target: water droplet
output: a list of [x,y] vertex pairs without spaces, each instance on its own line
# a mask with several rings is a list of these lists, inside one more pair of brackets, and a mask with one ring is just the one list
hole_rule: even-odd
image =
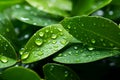
[[39,32],[39,36],[42,37],[44,36],[44,33],[43,32]]
[[90,50],[90,51],[95,49],[93,47],[89,47],[88,50]]
[[38,46],[42,45],[43,41],[42,39],[36,39],[35,42]]
[[51,64],[50,71],[52,71],[54,67],[53,64],[52,66]]
[[21,20],[25,21],[30,20],[29,18],[20,17]]
[[105,39],[100,39],[100,41],[103,41]]
[[98,10],[96,13],[97,15],[101,16],[105,15],[104,14],[103,10]]
[[71,25],[66,26],[68,27],[68,29],[72,28],[69,26]]
[[64,45],[68,42],[64,39],[59,42]]
[[23,7],[27,10],[30,10],[32,8],[28,6]]
[[61,53],[57,56],[60,57],[62,56],[62,53]]
[[68,77],[69,73],[68,75],[68,71],[65,71],[65,75],[63,76]]
[[113,11],[109,11],[108,13],[109,15],[113,15]]
[[81,53],[85,51],[83,50],[82,48],[80,51]]
[[1,62],[5,63],[9,62],[8,61],[7,57],[3,56],[0,57]]
[[33,25],[37,25],[36,21],[35,23],[34,21]]
[[8,27],[6,30],[8,33],[10,31]]
[[42,56],[43,54],[42,50],[41,52],[40,50],[37,54],[37,55]]
[[84,25],[85,24],[81,24],[82,28]]
[[53,40],[52,43],[54,44],[58,41],[55,40]]
[[61,33],[62,29],[60,28],[57,28]]
[[42,10],[45,9],[41,6],[37,8],[40,10]]
[[69,51],[68,54],[71,55],[72,53],[73,52]]
[[110,46],[113,47],[115,45],[112,43],[110,43]]
[[45,31],[46,33],[50,31],[48,30],[47,28]]
[[96,41],[93,39],[90,41],[94,44]]
[[19,50],[20,55],[22,55],[25,49],[23,48],[21,48],[20,52]]
[[17,8],[20,8],[20,5],[18,4],[14,6]]
[[79,48],[76,46],[74,46],[74,49],[77,50]]
[[26,52],[22,54],[21,59],[27,59],[29,55],[29,54],[30,53]]
[[57,38],[57,35],[56,34],[52,34],[51,38],[53,39]]

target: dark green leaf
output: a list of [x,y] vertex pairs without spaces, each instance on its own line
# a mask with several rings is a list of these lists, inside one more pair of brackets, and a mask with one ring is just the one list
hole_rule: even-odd
[[69,13],[68,15],[67,11],[71,11],[72,5],[70,0],[26,0],[28,3],[37,8],[40,10],[50,13],[57,15],[65,16],[69,16]]
[[46,64],[43,68],[46,80],[80,80],[79,77],[74,73],[76,72],[74,72],[69,68],[65,66],[59,64],[49,63],[51,64]]
[[11,67],[13,68],[9,68],[2,73],[2,76],[3,80],[42,80],[38,75],[38,74],[33,71],[32,70],[21,67]]
[[87,49],[80,44],[76,44],[76,45],[69,46],[69,48],[62,52],[57,55],[54,59],[54,61],[56,61],[62,63],[72,64],[79,63],[86,63],[91,62],[102,59],[108,57],[115,56],[116,55],[120,55],[120,52],[115,50],[110,50],[96,49],[92,47],[88,47],[88,49]]
[[53,24],[55,25],[52,25],[45,27],[42,29],[41,29],[34,34],[28,42],[25,47],[20,53],[21,55],[22,53],[21,59],[23,59],[23,63],[29,63],[40,60],[49,56],[53,54],[61,49],[68,44],[72,37],[62,26],[63,25],[57,24]]
[[1,13],[0,16],[0,34],[2,35],[13,44],[16,44],[17,40],[16,42],[17,38],[14,30],[14,28],[11,22],[7,16]]
[[60,17],[55,15],[49,14],[42,11],[38,10],[37,9],[32,7],[28,5],[18,5],[18,4],[12,7],[12,16],[23,22],[34,25],[39,26],[46,26],[52,24],[58,23],[60,20],[59,19]]
[[72,14],[75,15],[88,15],[97,10],[105,6],[111,2],[113,0],[72,0],[73,2]]
[[89,45],[90,46],[94,47],[109,48],[109,49],[114,48],[116,49],[117,48],[115,47],[120,48],[120,30],[117,24],[116,24],[110,20],[105,18],[92,16],[83,16],[81,17],[76,17],[68,18],[64,19],[61,23],[64,27],[64,28],[68,29],[70,34],[72,34],[75,38],[79,40],[85,44]]
[[10,42],[5,39],[1,34],[0,36],[0,68],[4,68],[15,64],[17,62],[16,58],[16,54],[14,49],[10,43]]

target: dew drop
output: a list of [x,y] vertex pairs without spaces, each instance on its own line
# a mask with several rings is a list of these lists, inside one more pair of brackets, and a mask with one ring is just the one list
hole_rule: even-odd
[[113,15],[113,11],[109,11],[109,15]]
[[75,46],[74,49],[77,50],[78,48],[79,47]]
[[59,42],[64,45],[68,42],[64,39]]
[[20,52],[19,50],[20,55],[22,55],[25,49],[23,48],[21,48]]
[[58,38],[57,37],[57,35],[56,34],[52,34],[51,38],[54,39]]
[[71,25],[66,26],[68,27],[68,29],[72,28],[69,26]]
[[82,28],[84,25],[85,24],[81,24]]
[[69,73],[68,75],[68,71],[65,71],[65,75],[63,76],[68,77]]
[[44,36],[44,33],[43,32],[39,32],[39,36],[42,37]]
[[62,53],[61,53],[57,56],[60,57],[62,56]]
[[45,31],[46,33],[50,31],[48,30],[47,28]]
[[27,59],[29,55],[29,54],[30,53],[26,52],[22,54],[21,59]]
[[43,40],[41,39],[36,39],[35,41],[36,45],[40,46],[41,44],[42,46]]
[[42,56],[43,54],[42,50],[41,52],[40,50],[37,54],[37,55]]
[[90,50],[90,51],[95,49],[93,47],[89,47],[88,50]]
[[9,62],[8,61],[7,57],[3,56],[0,57],[1,62],[5,63]]
[[20,19],[24,21],[31,20],[28,18],[21,17]]
[[58,41],[55,40],[53,40],[52,43],[54,44]]
[[113,47],[115,45],[112,43],[110,43],[110,46]]
[[53,64],[52,66],[51,64],[50,71],[52,71],[54,67]]
[[60,28],[57,28],[61,33],[62,29]]
[[103,39],[100,39],[100,41],[103,41]]
[[90,41],[94,44],[96,41],[93,39]]

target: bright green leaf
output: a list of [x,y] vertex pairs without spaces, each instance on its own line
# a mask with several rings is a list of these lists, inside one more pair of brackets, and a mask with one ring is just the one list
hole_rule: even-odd
[[86,44],[93,47],[107,48],[112,49],[110,48],[115,48],[116,50],[116,46],[118,48],[120,48],[120,30],[117,24],[116,24],[110,20],[102,17],[88,16],[83,16],[81,17],[77,16],[79,17],[65,18],[61,23],[64,27],[64,28],[68,30],[70,34],[71,34],[77,39],[84,43],[86,46]]
[[0,36],[0,68],[3,68],[14,65],[17,61],[16,58],[16,54],[14,49],[10,43],[10,42],[5,39],[1,34]]
[[115,50],[108,50],[100,49],[96,49],[92,47],[88,47],[88,48],[83,47],[83,45],[81,44],[77,44],[73,45],[68,47],[70,48],[68,48],[64,51],[58,54],[54,59],[54,61],[62,63],[72,64],[81,63],[86,63],[91,62],[102,59],[108,57],[119,55],[120,55],[120,52]]
[[65,66],[58,64],[51,63],[49,64],[44,65],[44,67],[43,68],[46,80],[80,80],[78,76],[77,76],[75,72],[74,72],[69,68]]
[[7,69],[2,73],[2,77],[3,79],[1,80],[42,80],[37,73],[29,69],[28,69],[21,67],[12,67]]
[[28,3],[40,10],[50,13],[63,16],[68,16],[69,14],[68,15],[67,11],[71,11],[72,5],[71,1],[69,0],[26,0]]
[[73,2],[72,14],[75,15],[88,15],[101,8],[105,6],[111,2],[113,0],[72,0]]
[[0,11],[4,10],[6,8],[10,7],[10,6],[15,4],[24,2],[24,0],[11,0],[13,1],[9,0],[0,0]]
[[37,26],[46,26],[52,24],[58,23],[59,22],[59,18],[61,17],[55,15],[49,14],[42,11],[38,10],[37,9],[32,7],[28,5],[18,5],[18,4],[12,7],[12,16],[23,22]]
[[23,61],[23,63],[29,63],[43,59],[53,54],[61,49],[68,44],[72,37],[62,26],[63,25],[57,24],[53,24],[55,25],[51,25],[43,28],[36,32],[31,38],[26,45],[25,48],[20,51],[21,56],[22,54],[21,58]]

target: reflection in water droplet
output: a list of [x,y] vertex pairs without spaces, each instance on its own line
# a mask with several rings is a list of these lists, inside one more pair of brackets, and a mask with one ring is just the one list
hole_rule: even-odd
[[68,42],[64,39],[59,42],[64,45]]
[[41,39],[36,39],[35,41],[36,45],[40,46],[41,44],[42,46],[43,40]]
[[42,37],[44,36],[44,33],[43,32],[39,32],[39,36]]
[[7,57],[3,56],[0,57],[1,62],[5,63],[9,62],[8,61]]
[[56,34],[52,34],[51,38],[53,39],[57,38],[57,35]]
[[21,59],[27,59],[29,55],[29,54],[30,53],[26,52],[22,54]]

